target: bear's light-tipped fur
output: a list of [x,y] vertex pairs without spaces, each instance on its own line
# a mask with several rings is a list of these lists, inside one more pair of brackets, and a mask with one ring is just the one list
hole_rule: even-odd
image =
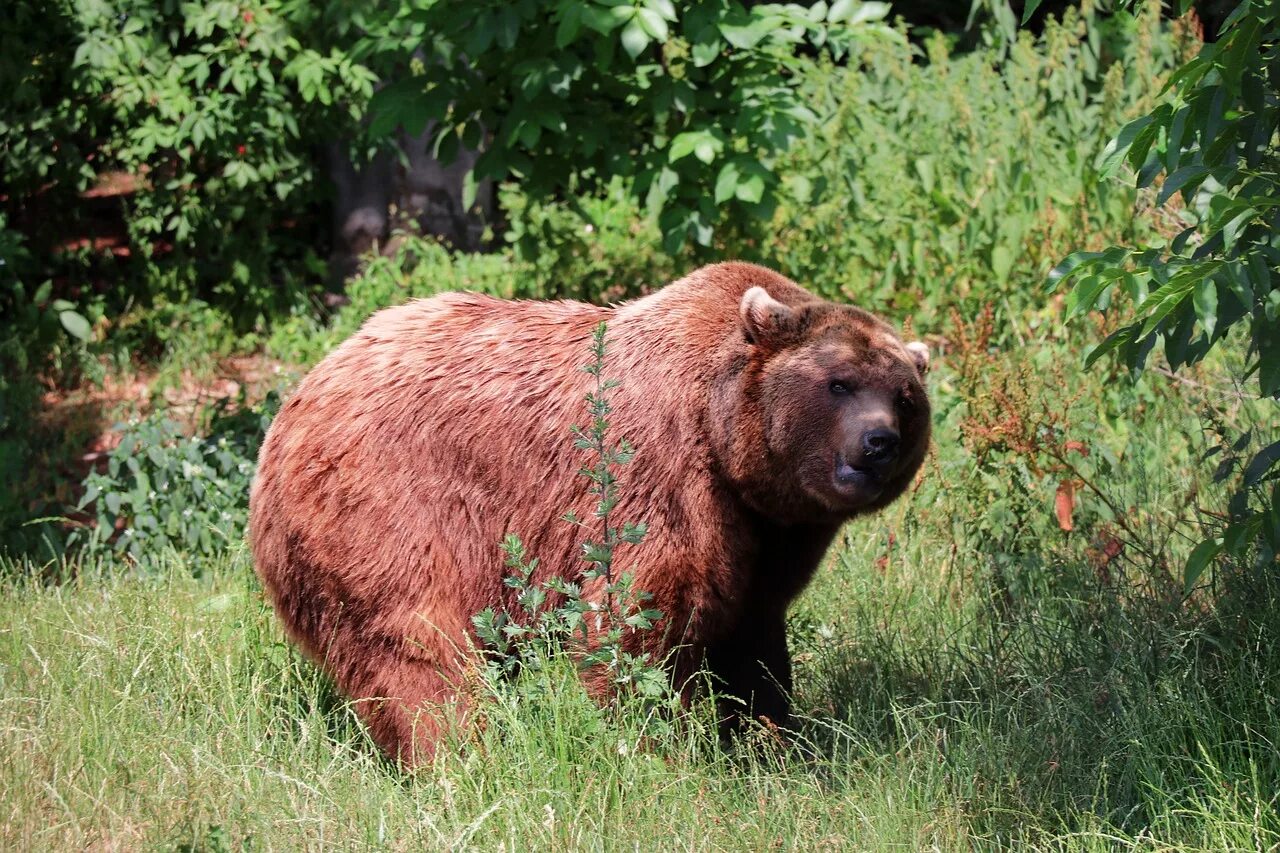
[[[586,420],[584,397],[594,379],[582,372],[594,326],[608,321],[607,375],[622,382],[612,395],[611,437],[628,437],[638,452],[622,471],[616,519],[648,523],[643,543],[619,549],[618,567],[632,571],[665,619],[643,638],[649,652],[666,659],[678,684],[704,665],[757,714],[785,723],[791,674],[784,629],[785,607],[808,582],[841,522],[889,503],[910,483],[928,448],[929,415],[920,350],[904,346],[890,327],[863,311],[822,301],[775,272],[742,262],[708,266],[648,296],[609,309],[574,302],[514,302],[455,292],[379,312],[306,377],[281,411],[264,442],[252,495],[250,536],[256,568],[288,632],[352,696],[380,746],[408,764],[431,756],[442,720],[465,709],[459,687],[470,649],[471,616],[487,607],[515,609],[498,543],[513,532],[541,562],[535,580],[580,574],[582,530],[557,519],[570,509],[587,519],[593,506],[569,428]],[[891,453],[869,443],[872,433],[896,436]]]

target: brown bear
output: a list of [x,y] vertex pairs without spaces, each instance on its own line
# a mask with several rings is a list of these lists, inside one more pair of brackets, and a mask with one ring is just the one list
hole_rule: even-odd
[[250,537],[256,568],[288,632],[354,698],[377,743],[408,765],[432,755],[442,719],[462,711],[461,681],[472,645],[471,616],[488,607],[516,610],[498,545],[506,533],[518,534],[541,564],[533,580],[580,575],[582,530],[559,519],[569,509],[586,518],[593,505],[569,431],[586,420],[583,397],[595,381],[582,371],[595,327],[607,321],[609,354],[605,373],[622,383],[612,393],[611,435],[630,439],[637,455],[622,472],[615,518],[648,523],[648,536],[618,556],[665,619],[641,641],[682,686],[702,666],[756,716],[784,724],[789,714],[790,665],[785,636],[786,607],[807,584],[842,522],[881,508],[903,493],[922,463],[930,437],[930,407],[922,381],[929,357],[923,343],[903,344],[891,327],[863,310],[820,300],[777,272],[738,262],[708,266],[643,298],[608,308],[573,302],[506,301],[477,294],[450,293],[381,311],[309,373],[279,413],[263,444],[251,499]]

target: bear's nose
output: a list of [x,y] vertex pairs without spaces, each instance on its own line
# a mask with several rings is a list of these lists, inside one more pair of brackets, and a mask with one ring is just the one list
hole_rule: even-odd
[[863,455],[869,461],[883,463],[891,462],[895,457],[900,443],[900,437],[897,431],[889,428],[882,427],[870,430],[863,436]]

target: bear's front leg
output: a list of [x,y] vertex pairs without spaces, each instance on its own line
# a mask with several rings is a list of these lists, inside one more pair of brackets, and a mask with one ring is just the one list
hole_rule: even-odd
[[791,663],[787,647],[784,614],[778,613],[763,617],[748,617],[741,619],[735,628],[708,649],[705,663],[725,698],[720,707],[720,725],[722,736],[742,730],[746,720],[765,721],[784,729],[791,726],[790,699],[792,687]]

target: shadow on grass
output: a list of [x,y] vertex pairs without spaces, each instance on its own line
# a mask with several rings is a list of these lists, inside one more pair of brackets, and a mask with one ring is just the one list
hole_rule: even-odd
[[[78,498],[79,485],[93,462],[94,443],[114,420],[114,401],[93,393],[77,392],[66,394],[49,392],[9,412],[0,435],[0,546],[14,561],[26,557],[34,563],[54,564],[64,551],[67,517]],[[27,396],[37,397],[33,389]]]
[[1027,819],[1070,833],[1101,827],[1135,837],[1150,836],[1191,843],[1212,823],[1221,820],[1268,847],[1280,843],[1280,702],[1280,573],[1267,567],[1238,572],[1221,580],[1213,608],[1171,601],[1142,590],[1082,583],[1073,595],[1038,599],[1010,607],[1005,599],[950,633],[906,635],[866,608],[858,612],[851,642],[815,649],[799,705],[817,709],[804,733],[820,756],[890,756],[935,767],[943,785],[957,801],[970,802],[976,829],[994,839],[1016,840]]

